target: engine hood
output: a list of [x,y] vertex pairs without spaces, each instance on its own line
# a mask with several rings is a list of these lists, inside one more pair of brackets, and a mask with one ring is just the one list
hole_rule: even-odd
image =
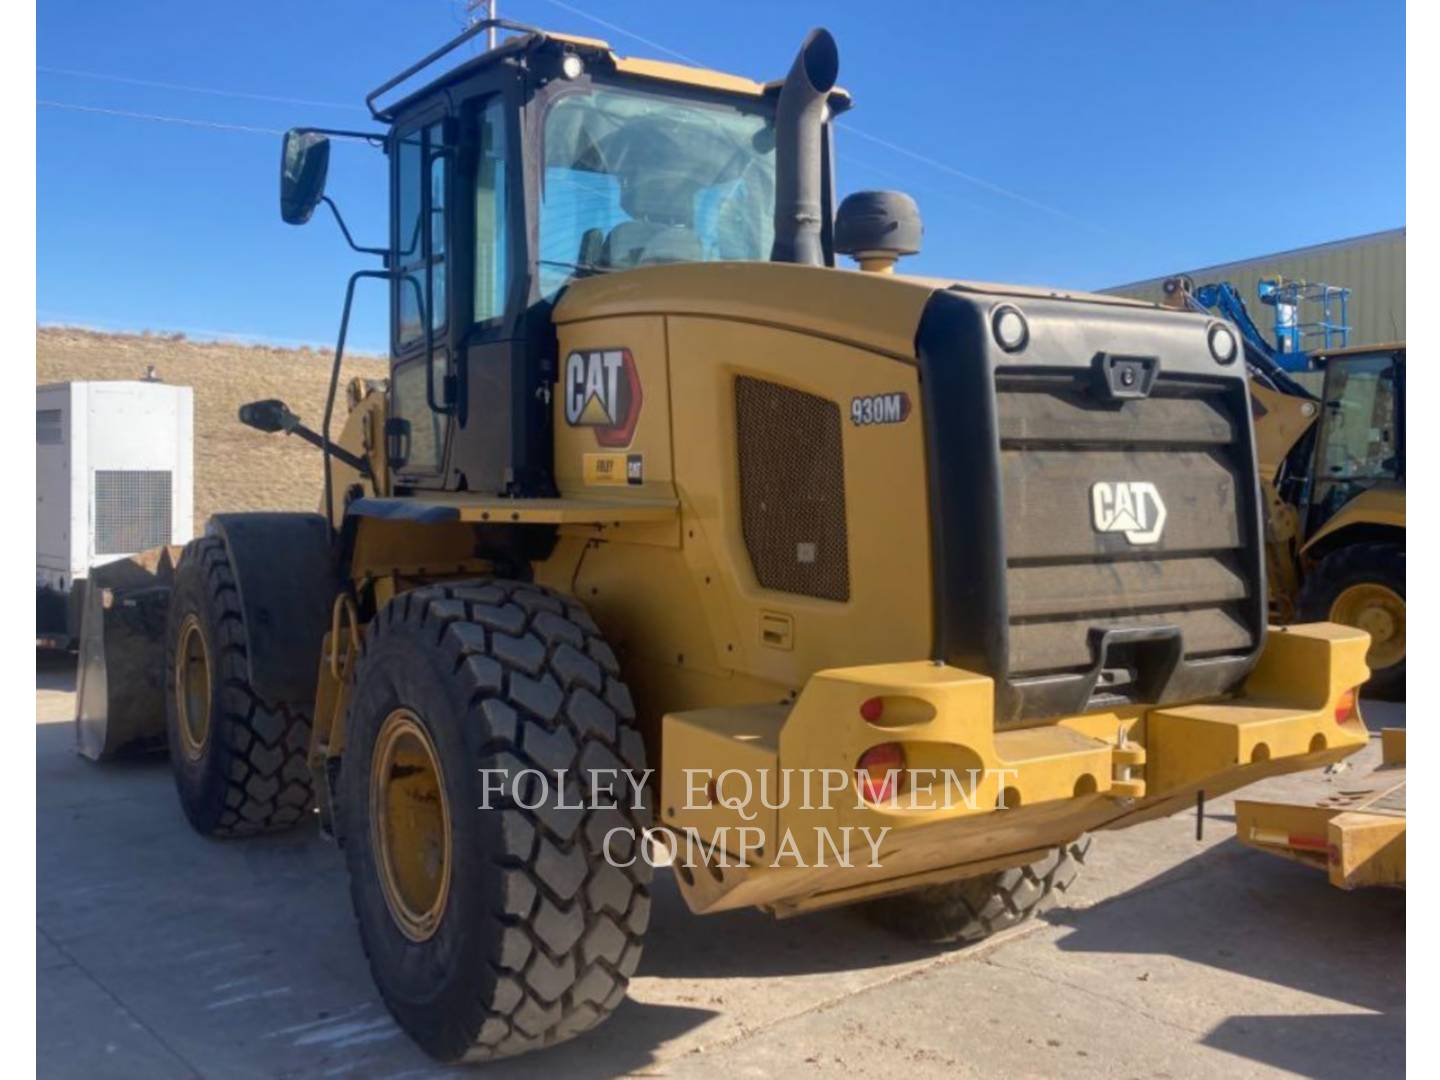
[[915,363],[915,337],[924,308],[936,291],[949,290],[1017,299],[1038,298],[1115,306],[1154,308],[1153,304],[1122,297],[1073,291],[902,275],[891,275],[771,262],[706,262],[647,267],[581,279],[567,287],[553,313],[557,324],[624,315],[681,314],[755,322],[827,337]]

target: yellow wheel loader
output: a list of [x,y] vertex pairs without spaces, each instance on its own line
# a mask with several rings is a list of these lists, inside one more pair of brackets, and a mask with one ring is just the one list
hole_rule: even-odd
[[[203,834],[228,837],[288,826],[311,811],[344,848],[359,933],[382,997],[405,1030],[437,1059],[483,1061],[544,1047],[591,1029],[620,1003],[640,958],[654,866],[669,867],[695,913],[758,905],[780,917],[845,904],[932,941],[967,942],[1026,917],[1065,892],[1093,832],[1142,822],[1265,776],[1335,762],[1367,741],[1352,691],[1367,678],[1365,633],[1330,623],[1267,629],[1264,535],[1247,380],[1233,326],[1127,299],[894,274],[895,259],[920,247],[915,204],[896,193],[862,193],[835,207],[834,118],[849,108],[831,35],[812,31],[787,78],[771,83],[618,55],[605,42],[484,21],[369,95],[377,131],[292,130],[282,146],[281,214],[299,224],[324,200],[329,138],[358,137],[383,145],[390,166],[390,237],[348,287],[336,372],[355,286],[373,278],[389,290],[392,366],[388,382],[346,387],[343,429],[309,428],[278,400],[244,407],[246,424],[315,442],[325,462],[320,514],[218,514],[173,568],[164,640],[147,672],[106,671],[105,686],[156,685],[184,811]],[[494,24],[513,36],[426,82],[432,64]],[[101,631],[127,597],[97,599]]]
[[1390,698],[1405,697],[1405,493],[1404,430],[1405,344],[1397,343],[1337,350],[1314,357],[1322,373],[1319,399],[1282,387],[1252,386],[1260,479],[1267,506],[1267,554],[1273,612],[1278,620],[1327,620],[1364,629],[1372,640],[1366,660],[1373,673],[1366,691]]

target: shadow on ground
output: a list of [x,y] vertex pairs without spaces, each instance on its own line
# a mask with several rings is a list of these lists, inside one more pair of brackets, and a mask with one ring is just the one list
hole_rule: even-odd
[[[1340,1080],[1359,1075],[1397,1075],[1403,1071],[1405,1018],[1405,895],[1400,891],[1377,889],[1347,892],[1332,887],[1322,873],[1253,851],[1229,839],[1133,889],[1082,911],[1058,911],[1049,920],[1068,929],[1056,942],[1062,952],[1169,957],[1254,979],[1254,990],[1229,1003],[1234,1013],[1207,1033],[1202,1043],[1253,1061],[1313,1077]],[[1268,985],[1313,994],[1323,1015],[1264,1015]],[[1148,988],[1127,988],[1141,1001]],[[1147,992],[1166,993],[1159,980]],[[1336,1015],[1336,1003],[1356,1010]]]
[[54,691],[70,693],[76,690],[76,656],[72,653],[55,650],[43,650],[37,650],[36,659],[36,691]]

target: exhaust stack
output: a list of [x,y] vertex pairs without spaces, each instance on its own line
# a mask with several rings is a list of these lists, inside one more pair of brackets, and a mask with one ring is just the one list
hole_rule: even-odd
[[818,27],[808,34],[780,90],[776,120],[776,164],[774,238],[770,261],[825,265],[822,243],[822,130],[826,115],[826,99],[838,78],[838,49],[832,34]]

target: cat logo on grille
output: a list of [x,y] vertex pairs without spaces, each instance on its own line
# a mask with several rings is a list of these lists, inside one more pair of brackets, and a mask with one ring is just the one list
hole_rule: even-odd
[[564,401],[566,420],[569,425],[594,427],[598,444],[607,447],[626,447],[633,438],[643,398],[640,381],[632,355],[627,348],[572,351],[566,358],[564,376]]
[[1091,502],[1094,530],[1103,533],[1123,533],[1129,544],[1140,545],[1156,543],[1161,537],[1166,519],[1166,508],[1154,484],[1142,481],[1124,482],[1096,482],[1091,489]]

